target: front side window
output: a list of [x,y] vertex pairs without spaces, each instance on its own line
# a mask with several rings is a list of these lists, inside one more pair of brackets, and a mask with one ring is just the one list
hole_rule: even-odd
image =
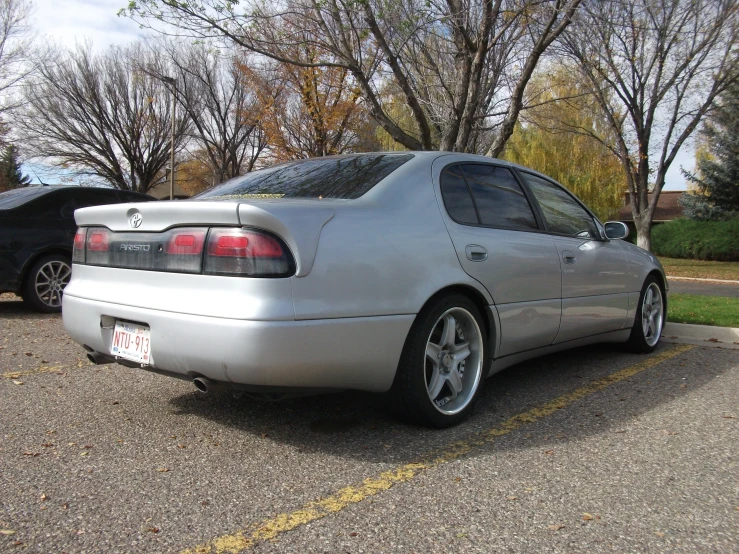
[[348,156],[320,158],[291,162],[252,172],[221,184],[195,196],[196,199],[211,200],[227,200],[273,198],[322,198],[357,199],[402,165],[413,158],[413,154],[361,154]]
[[530,205],[523,191],[510,170],[504,167],[487,164],[466,164],[459,166],[470,189],[479,217],[481,225],[526,230],[536,230],[538,227]]
[[599,239],[600,236],[592,216],[563,189],[553,183],[529,173],[521,172],[522,175],[542,209],[549,231],[554,233],[574,236],[584,238]]

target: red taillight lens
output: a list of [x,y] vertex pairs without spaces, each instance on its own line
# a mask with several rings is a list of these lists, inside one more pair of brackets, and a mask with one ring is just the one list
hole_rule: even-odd
[[249,244],[249,239],[245,236],[219,235],[213,240],[211,240],[208,251],[209,255],[221,257],[247,257],[247,248]]
[[73,251],[72,261],[75,263],[85,263],[85,251],[86,233],[86,229],[79,227],[74,238]]
[[203,252],[203,247],[207,230],[189,230],[185,232],[177,232],[168,240],[166,248],[166,253],[176,255],[199,255]]
[[213,228],[209,236],[205,268],[205,273],[224,274],[235,274],[253,276],[287,276],[291,270],[291,257],[281,242],[276,238],[265,232],[249,229],[221,229]]
[[87,241],[87,250],[93,252],[107,252],[109,247],[108,232],[107,230],[94,229],[90,231]]

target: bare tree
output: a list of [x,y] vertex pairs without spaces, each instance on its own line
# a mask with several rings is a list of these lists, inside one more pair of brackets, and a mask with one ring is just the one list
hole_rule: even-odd
[[[172,25],[177,33],[206,37],[220,37],[278,61],[300,67],[342,68],[352,75],[372,116],[395,141],[412,150],[435,149],[483,152],[497,157],[512,133],[523,103],[523,91],[546,49],[565,31],[581,0],[416,0],[345,2],[341,0],[288,0],[270,5],[256,0],[239,3],[228,0],[202,0],[198,3],[169,0],[142,0],[131,3],[127,13],[141,23],[154,22],[161,32],[161,21]],[[388,81],[392,81],[412,116],[415,129],[407,129],[390,115],[381,92]],[[309,61],[294,54],[306,45],[318,54]]]
[[18,106],[18,100],[11,95],[21,82],[29,75],[31,68],[28,57],[30,49],[30,39],[27,24],[31,10],[31,4],[26,0],[0,0],[0,96],[2,100],[0,104],[0,114]]
[[[247,67],[250,60],[237,54],[225,54],[208,44],[187,42],[183,45],[164,41],[155,43],[152,53],[155,57],[165,51],[168,59],[160,61],[172,69],[162,68],[163,73],[169,71],[177,81],[177,100],[191,122],[191,136],[197,157],[212,169],[214,185],[252,170],[257,160],[266,147],[265,135],[259,124],[263,108],[255,87],[264,87],[266,78],[255,69]],[[260,84],[254,83],[254,79],[260,79]]]
[[[142,44],[138,43],[126,48],[113,47],[103,54],[94,55],[89,46],[81,46],[71,51],[58,50],[37,60],[36,75],[24,88],[26,107],[18,116],[19,132],[33,156],[47,158],[56,166],[72,169],[82,176],[97,178],[122,189],[146,192],[162,178],[170,154],[171,110],[167,90],[154,78],[133,70],[138,63],[154,62],[149,51]],[[188,117],[180,117],[175,124],[175,148],[180,150],[186,138],[189,124]]]
[[652,217],[669,168],[680,149],[712,106],[714,99],[736,79],[739,56],[737,40],[739,27],[739,3],[735,0],[616,0],[605,2],[591,0],[583,4],[580,16],[565,41],[565,49],[587,81],[609,124],[606,134],[588,131],[611,148],[621,161],[631,199],[632,213],[638,234],[637,245],[650,250]]

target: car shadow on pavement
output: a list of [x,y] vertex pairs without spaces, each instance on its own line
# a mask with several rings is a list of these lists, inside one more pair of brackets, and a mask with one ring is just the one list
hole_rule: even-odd
[[[383,396],[349,391],[341,393],[268,402],[243,397],[238,400],[225,393],[205,396],[195,392],[174,397],[170,401],[177,413],[196,416],[241,432],[288,444],[302,451],[318,452],[339,457],[398,465],[422,459],[434,452],[494,428],[513,416],[545,403],[622,369],[646,360],[646,356],[623,353],[618,347],[603,345],[581,348],[520,364],[490,378],[472,416],[461,425],[445,430],[433,430],[397,421],[387,407]],[[551,416],[527,425],[483,448],[476,449],[472,455],[493,452],[498,449],[543,447],[563,440],[575,441],[590,435],[623,430],[635,418],[704,385],[737,363],[731,352],[705,348],[695,348],[574,402]],[[669,350],[671,346],[661,345],[658,352]]]
[[49,314],[40,313],[35,311],[25,304],[21,298],[11,294],[4,293],[0,295],[0,320],[10,320],[15,319],[36,320],[62,317],[59,313]]

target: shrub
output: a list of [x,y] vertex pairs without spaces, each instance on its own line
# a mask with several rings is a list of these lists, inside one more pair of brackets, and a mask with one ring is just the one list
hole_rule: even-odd
[[663,224],[654,226],[652,230],[652,250],[654,254],[665,257],[720,261],[739,261],[739,218],[725,221],[696,221],[685,219],[678,219]]

